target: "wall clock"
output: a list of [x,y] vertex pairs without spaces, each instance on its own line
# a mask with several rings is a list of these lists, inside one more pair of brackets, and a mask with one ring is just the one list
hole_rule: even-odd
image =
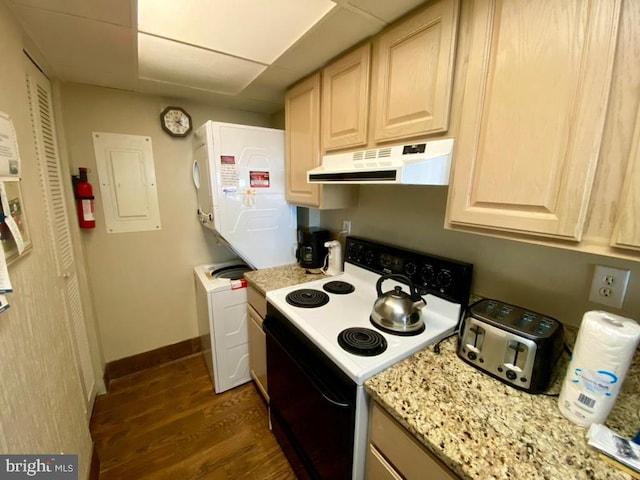
[[162,111],[160,116],[162,129],[170,135],[177,137],[185,137],[192,131],[192,120],[189,114],[181,107],[169,106]]

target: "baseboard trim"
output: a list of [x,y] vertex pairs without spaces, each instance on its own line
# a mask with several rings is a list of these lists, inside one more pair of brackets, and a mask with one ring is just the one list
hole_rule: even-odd
[[176,360],[201,352],[201,342],[199,336],[176,343],[138,354],[113,361],[107,363],[105,367],[104,378],[106,389],[109,390],[109,384],[112,380],[153,367]]
[[100,462],[97,451],[95,443],[94,442],[93,446],[91,458],[90,468],[88,480],[99,480],[100,468]]

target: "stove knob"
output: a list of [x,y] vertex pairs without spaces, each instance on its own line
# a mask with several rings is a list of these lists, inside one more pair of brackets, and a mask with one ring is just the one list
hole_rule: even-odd
[[438,287],[442,289],[449,287],[452,283],[453,280],[452,276],[450,272],[446,270],[443,270],[438,273],[436,280]]
[[429,284],[433,281],[435,274],[433,267],[430,265],[426,265],[421,269],[420,274],[420,276],[422,280],[423,280],[425,284]]
[[417,270],[417,266],[413,263],[407,263],[405,266],[405,273],[411,277],[415,274]]
[[517,374],[513,371],[511,370],[507,370],[506,375],[506,376],[509,380],[513,381],[517,378]]
[[374,260],[375,256],[374,252],[372,250],[368,250],[365,254],[365,263],[368,264],[372,264]]
[[350,243],[347,248],[347,250],[346,255],[348,260],[354,259],[356,254],[356,245],[352,243]]

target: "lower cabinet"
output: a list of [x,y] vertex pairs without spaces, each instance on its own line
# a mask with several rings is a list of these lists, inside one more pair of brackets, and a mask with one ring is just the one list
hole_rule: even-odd
[[266,301],[265,296],[249,285],[248,290],[248,315],[249,319],[248,326],[249,360],[250,370],[250,374],[256,385],[263,396],[268,403],[267,382],[266,337],[262,327],[263,320],[266,315]]
[[374,402],[372,406],[369,430],[369,441],[367,455],[366,476],[367,480],[397,480],[401,479],[440,480],[460,480],[457,476],[445,465],[412,437],[410,433]]

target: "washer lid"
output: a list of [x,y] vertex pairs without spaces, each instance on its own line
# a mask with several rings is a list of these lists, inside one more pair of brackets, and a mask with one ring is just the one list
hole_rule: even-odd
[[252,270],[248,265],[244,264],[238,264],[236,265],[232,265],[219,268],[211,269],[210,274],[211,278],[223,279],[236,280],[242,279],[244,277],[243,273]]

